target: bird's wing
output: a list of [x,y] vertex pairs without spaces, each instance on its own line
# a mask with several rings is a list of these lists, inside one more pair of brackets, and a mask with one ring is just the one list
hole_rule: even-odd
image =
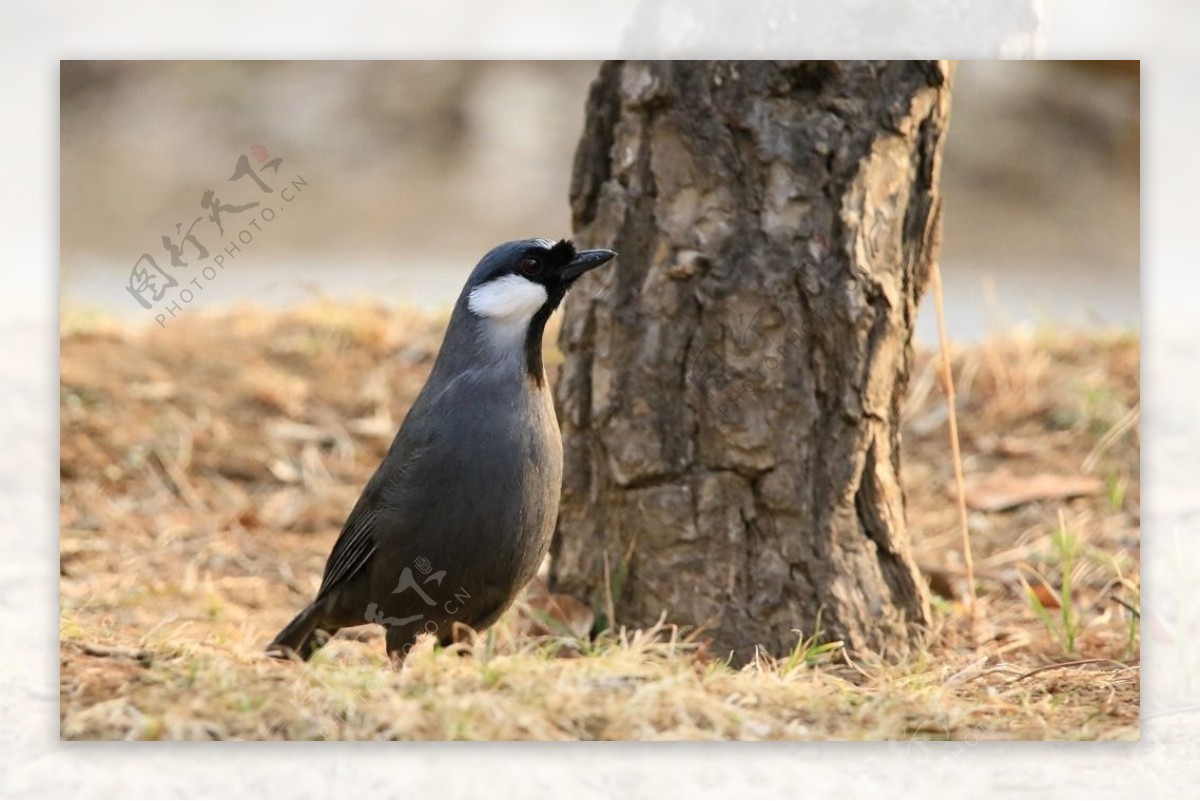
[[377,547],[371,532],[376,513],[373,502],[365,494],[356,504],[345,524],[327,562],[318,598],[323,596],[346,581],[365,567],[376,551]]
[[[434,427],[419,422],[425,419],[418,408],[424,399],[419,397],[381,465],[368,483],[344,525],[327,562],[318,599],[352,578],[363,570],[377,551],[378,545],[374,533],[380,524],[394,523],[399,510],[389,503],[397,487],[403,485],[433,447],[433,441],[436,435]],[[436,396],[430,400],[436,404]]]
[[420,509],[412,506],[409,490],[413,487],[430,484],[430,475],[437,476],[439,436],[445,433],[444,421],[434,412],[443,404],[455,404],[456,398],[471,397],[478,378],[474,371],[466,371],[431,393],[428,383],[410,410],[383,462],[368,483],[342,529],[328,559],[318,599],[361,573],[378,550],[379,544],[376,535],[380,528],[413,527],[415,535],[422,527]]

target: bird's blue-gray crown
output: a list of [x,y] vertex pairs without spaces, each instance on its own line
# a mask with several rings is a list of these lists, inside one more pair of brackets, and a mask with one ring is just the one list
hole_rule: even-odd
[[570,240],[564,239],[557,241],[541,238],[507,242],[495,247],[484,256],[466,281],[469,289],[506,275],[518,275],[536,283],[543,284],[549,289],[560,284],[568,286],[585,272],[601,265],[617,255],[611,251],[603,249],[578,251]]

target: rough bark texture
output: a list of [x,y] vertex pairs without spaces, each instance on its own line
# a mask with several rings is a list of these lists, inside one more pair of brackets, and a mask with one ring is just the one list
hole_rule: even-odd
[[909,372],[914,314],[938,250],[938,178],[949,104],[949,68],[940,62],[605,63],[589,95],[586,129],[577,153],[571,193],[576,239],[583,246],[610,246],[621,254],[615,268],[581,283],[568,298],[561,344],[566,357],[556,388],[566,456],[564,494],[552,564],[551,583],[604,611],[611,604],[618,624],[646,627],[665,613],[671,622],[703,626],[718,652],[748,660],[757,645],[777,655],[788,651],[819,622],[825,639],[842,639],[852,651],[895,650],[919,640],[929,614],[926,590],[910,557],[899,474],[899,417]]

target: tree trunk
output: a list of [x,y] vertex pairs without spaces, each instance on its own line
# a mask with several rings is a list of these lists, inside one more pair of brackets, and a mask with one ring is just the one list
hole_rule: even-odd
[[585,132],[577,151],[571,193],[576,238],[581,245],[611,247],[620,253],[616,267],[579,284],[568,299],[560,345],[566,357],[556,387],[566,456],[563,500],[551,568],[552,585],[615,615],[618,625],[648,627],[665,612],[668,621],[702,627],[719,652],[745,662],[757,647],[782,655],[819,626],[824,640],[843,640],[850,652],[896,650],[919,641],[928,619],[928,594],[910,556],[899,473],[900,412],[909,375],[914,314],[936,258],[940,230],[937,186],[949,104],[949,69],[941,62],[605,63],[589,94]]

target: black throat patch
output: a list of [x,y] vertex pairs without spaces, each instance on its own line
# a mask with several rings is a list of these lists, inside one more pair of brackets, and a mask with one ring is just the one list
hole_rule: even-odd
[[565,296],[567,288],[561,285],[547,287],[548,297],[546,302],[533,316],[530,321],[525,340],[525,361],[527,374],[539,387],[544,384],[545,378],[542,349],[544,330],[547,322],[552,313],[556,310]]

